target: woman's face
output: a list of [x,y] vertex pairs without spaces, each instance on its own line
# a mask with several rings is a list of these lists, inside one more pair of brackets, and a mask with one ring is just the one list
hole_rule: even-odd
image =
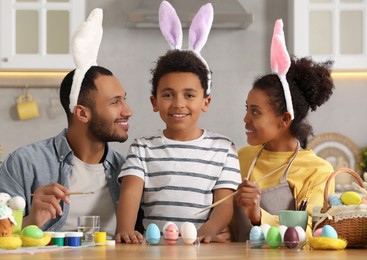
[[246,114],[244,118],[247,140],[248,144],[253,145],[258,145],[267,143],[277,139],[282,133],[284,129],[282,127],[282,116],[277,116],[274,111],[270,103],[268,95],[264,91],[257,89],[251,89],[248,95],[246,105]]

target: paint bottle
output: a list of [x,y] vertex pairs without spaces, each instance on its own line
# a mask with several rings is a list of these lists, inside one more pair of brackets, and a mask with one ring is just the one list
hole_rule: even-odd
[[69,232],[65,233],[65,245],[74,247],[81,246],[82,244],[82,242],[83,232]]
[[53,232],[52,235],[52,245],[60,246],[64,246],[65,234],[64,232]]

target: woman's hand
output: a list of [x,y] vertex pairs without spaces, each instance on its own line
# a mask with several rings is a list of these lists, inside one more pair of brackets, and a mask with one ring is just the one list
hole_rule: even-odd
[[261,212],[260,207],[261,191],[257,185],[246,179],[244,179],[242,183],[238,186],[237,193],[235,197],[236,202],[239,207],[243,207],[244,212],[246,215],[250,220],[253,225],[257,224],[261,225]]

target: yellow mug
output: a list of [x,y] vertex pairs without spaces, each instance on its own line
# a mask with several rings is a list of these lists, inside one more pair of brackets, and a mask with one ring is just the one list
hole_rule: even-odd
[[25,94],[27,95],[22,95],[18,97],[17,110],[20,120],[25,120],[37,117],[39,116],[39,113],[37,103],[33,100],[31,95],[29,94]]

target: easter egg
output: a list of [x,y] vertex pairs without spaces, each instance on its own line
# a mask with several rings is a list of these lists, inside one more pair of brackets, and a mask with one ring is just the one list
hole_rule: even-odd
[[179,232],[177,225],[173,223],[171,223],[167,225],[163,233],[163,236],[167,244],[176,244],[177,240],[178,240]]
[[300,244],[301,243],[302,243],[306,241],[306,233],[304,229],[300,226],[296,226],[295,228],[298,234]]
[[338,236],[338,235],[336,231],[333,227],[329,225],[325,225],[322,229],[321,236],[323,237],[336,238],[337,240]]
[[180,230],[182,239],[185,244],[193,244],[195,241],[197,237],[197,230],[194,224],[190,222],[184,222],[181,226]]
[[339,206],[344,204],[342,202],[338,195],[334,194],[330,195],[328,197],[328,203],[332,206]]
[[340,198],[343,203],[343,204],[348,205],[359,205],[361,203],[361,199],[360,195],[356,192],[352,191],[347,191],[342,194]]
[[317,228],[313,234],[314,237],[320,237],[322,234],[322,228],[318,228],[318,230]]
[[284,239],[284,244],[289,248],[294,248],[298,246],[299,242],[299,238],[297,230],[293,227],[288,227],[286,231],[285,230]]
[[7,203],[7,204],[11,209],[16,210],[24,210],[26,204],[24,198],[20,196],[14,196],[14,197],[10,199]]
[[265,238],[261,228],[258,226],[253,226],[250,231],[249,237],[251,245],[258,248],[262,246],[264,244],[265,240]]
[[158,244],[160,239],[160,232],[159,228],[156,224],[152,223],[148,225],[146,232],[146,239],[149,244]]
[[23,227],[22,233],[21,231],[22,236],[31,238],[38,239],[42,238],[44,234],[43,233],[43,232],[38,226],[34,225],[30,225],[24,228]]
[[267,237],[268,230],[272,227],[268,224],[263,224],[261,225],[260,226],[260,227],[263,233],[265,238]]
[[272,248],[278,248],[280,246],[281,242],[281,235],[277,227],[272,227],[268,230],[267,234],[266,239],[268,245]]
[[281,235],[282,239],[283,242],[284,240],[284,235],[287,229],[287,226],[283,225],[280,225],[278,228],[279,231]]

